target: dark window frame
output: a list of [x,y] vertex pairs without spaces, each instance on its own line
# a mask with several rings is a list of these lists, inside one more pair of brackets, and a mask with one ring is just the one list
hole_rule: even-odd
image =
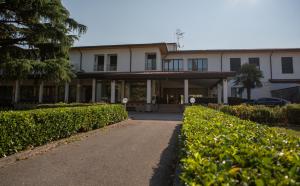
[[[94,71],[104,71],[105,67],[105,56],[103,55],[96,55],[95,58]],[[103,59],[102,63],[104,64],[100,65],[99,64],[99,57],[102,57]]]
[[[155,53],[146,53],[145,56],[145,70],[148,71],[156,70],[157,68],[157,54]],[[153,57],[155,54],[155,58],[154,59],[152,59],[148,57],[152,55]]]
[[[109,54],[108,56],[107,71],[117,71],[118,57],[118,55],[116,54]],[[113,60],[110,58],[115,57],[116,58],[115,61],[111,61]],[[112,62],[115,62],[114,66],[113,64],[112,66]]]
[[[237,72],[241,69],[241,58],[230,58],[230,71]],[[234,64],[235,63],[237,64]]]
[[208,58],[189,58],[188,61],[188,71],[206,72],[208,71]]
[[[183,71],[183,59],[167,59],[163,60],[163,71],[174,72]],[[167,63],[167,67],[166,69],[166,65]]]
[[257,67],[259,70],[260,68],[260,58],[258,57],[252,57],[248,59],[248,63],[253,65]]
[[293,57],[282,57],[281,60],[282,74],[293,74],[294,72]]

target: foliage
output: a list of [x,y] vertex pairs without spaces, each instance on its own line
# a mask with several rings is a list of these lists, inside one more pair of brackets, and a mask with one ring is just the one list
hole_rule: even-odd
[[260,123],[267,124],[280,124],[287,123],[286,107],[268,107],[261,105],[254,105],[254,106],[242,104],[243,105],[231,106],[223,106],[220,108],[220,112],[221,111],[228,114],[236,116],[242,119],[249,120]]
[[22,103],[19,103],[15,105],[13,105],[9,107],[0,107],[0,111],[19,110],[28,110],[44,108],[51,108],[68,107],[82,107],[86,106],[101,105],[105,103],[69,103],[59,102],[59,103],[41,104]]
[[197,107],[195,106],[186,108],[184,115],[184,121],[182,131],[182,136],[183,144],[181,158],[182,168],[181,179],[186,185],[296,185],[300,183],[300,147],[300,139],[295,136],[281,132],[277,129],[255,123],[250,121],[242,120],[236,117],[204,107]]
[[295,124],[300,125],[300,104],[291,104],[287,106],[287,114],[288,120],[290,124]]
[[0,112],[0,157],[3,156],[9,155],[32,146],[38,146],[57,139],[64,138],[81,131],[87,131],[98,128],[127,119],[127,113],[122,105],[95,105],[97,106],[77,107],[53,108],[24,111],[6,111]]
[[68,10],[62,5],[61,0],[2,0],[0,4],[0,68],[3,72],[3,78],[16,80],[17,79],[25,79],[29,74],[37,78],[55,80],[60,80],[69,81],[73,74],[68,58],[69,49],[73,43],[81,34],[85,33],[87,28],[83,25],[78,23],[70,17]]
[[254,65],[250,64],[243,64],[241,68],[236,77],[235,80],[234,84],[236,85],[240,85],[247,90],[247,99],[250,100],[251,98],[251,90],[252,88],[261,87],[262,85],[260,79],[263,78],[263,74],[261,70],[257,69],[258,68]]

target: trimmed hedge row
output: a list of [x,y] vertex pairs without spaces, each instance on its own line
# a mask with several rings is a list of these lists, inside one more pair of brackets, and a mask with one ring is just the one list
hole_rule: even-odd
[[300,104],[290,104],[292,105],[288,105],[287,108],[287,114],[288,122],[291,124],[295,124],[299,125],[300,123]]
[[209,104],[208,107],[219,110],[225,113],[236,116],[242,119],[249,120],[260,123],[267,124],[300,124],[300,105],[298,104],[293,104],[283,107],[269,107],[261,105],[245,105],[245,104],[233,106],[213,104]]
[[295,136],[289,135],[274,128],[237,118],[218,111],[203,107],[189,107],[185,110],[183,126],[181,131],[182,135],[181,166],[182,172],[180,176],[181,180],[187,185],[295,185],[300,184],[300,139]]
[[127,113],[122,105],[96,105],[98,106],[77,107],[55,108],[30,110],[28,111],[8,111],[0,112],[0,157],[12,154],[31,146],[38,146],[58,139],[67,137],[77,132],[86,131],[103,127],[107,125],[121,121],[127,118]]

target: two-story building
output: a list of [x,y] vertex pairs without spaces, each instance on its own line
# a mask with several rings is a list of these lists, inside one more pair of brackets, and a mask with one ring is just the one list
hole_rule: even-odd
[[275,96],[285,98],[294,102],[299,100],[300,88],[300,48],[282,49],[243,49],[221,50],[177,50],[177,43],[152,43],[148,44],[136,44],[91,46],[73,47],[70,51],[70,60],[76,71],[77,77],[70,82],[59,84],[48,82],[37,83],[33,80],[27,80],[12,82],[0,82],[0,97],[17,102],[100,102],[120,103],[123,98],[128,98],[130,104],[136,108],[145,108],[149,110],[156,108],[152,105],[169,104],[181,105],[188,103],[190,97],[195,97],[198,102],[219,102],[228,103],[228,97],[246,97],[246,93],[240,87],[233,84],[233,78],[244,63],[250,63],[256,65],[263,73],[263,87],[252,89],[252,99]]

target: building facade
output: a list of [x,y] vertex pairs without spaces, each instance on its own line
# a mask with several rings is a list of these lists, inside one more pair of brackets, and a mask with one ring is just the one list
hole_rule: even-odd
[[202,103],[215,102],[228,104],[228,97],[246,98],[246,92],[233,84],[234,77],[243,64],[248,63],[254,64],[262,71],[264,76],[262,80],[263,86],[252,90],[252,99],[275,96],[285,98],[294,102],[299,101],[296,97],[299,93],[300,79],[300,49],[295,48],[289,49],[247,49],[225,50],[177,50],[176,43],[152,43],[148,44],[138,44],[95,46],[72,47],[70,51],[70,60],[76,72],[77,77],[70,82],[65,83],[43,82],[32,79],[17,81],[0,81],[0,96],[2,101],[51,103],[56,102],[101,102],[120,103],[125,96],[129,100],[129,104],[136,109],[154,110],[154,105],[167,104],[173,104],[182,105],[188,103],[190,97],[195,97],[198,102]]

